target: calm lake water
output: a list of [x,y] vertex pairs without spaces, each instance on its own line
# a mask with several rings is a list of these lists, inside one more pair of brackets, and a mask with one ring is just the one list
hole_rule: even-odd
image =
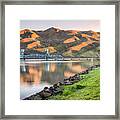
[[20,69],[20,99],[24,99],[24,98],[34,94],[41,91],[45,86],[49,86],[48,87],[58,82],[59,81],[63,81],[64,78],[68,78],[73,75],[82,71],[89,67],[94,65],[99,64],[99,60],[95,60],[93,61],[83,61],[85,62],[76,61],[70,62],[72,61],[64,62],[59,61],[57,62],[52,61],[50,62],[41,62],[35,63],[37,62],[32,63],[26,62],[21,62]]

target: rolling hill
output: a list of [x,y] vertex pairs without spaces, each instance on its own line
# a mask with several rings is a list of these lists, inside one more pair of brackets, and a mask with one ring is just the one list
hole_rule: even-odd
[[26,55],[27,54],[32,53],[38,53],[40,54],[44,52],[47,48],[49,52],[51,54],[59,54],[65,57],[99,57],[100,55],[100,32],[96,32],[91,30],[87,31],[69,30],[62,30],[58,28],[51,27],[43,31],[42,30],[38,31],[34,30],[26,29],[20,31],[20,48],[25,50]]

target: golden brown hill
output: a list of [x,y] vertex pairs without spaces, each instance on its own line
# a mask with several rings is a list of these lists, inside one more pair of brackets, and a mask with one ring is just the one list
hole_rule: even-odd
[[100,40],[100,34],[96,33],[98,32],[93,32],[93,35],[90,37],[97,40]]
[[34,49],[40,52],[45,52],[47,48],[48,50],[48,52],[51,53],[55,53],[56,51],[56,49],[54,47],[50,46],[51,47],[39,48]]
[[71,38],[66,39],[63,43],[66,43],[64,44],[74,42],[75,40],[79,40],[79,38],[75,36],[74,36]]
[[95,41],[88,41],[86,42],[82,42],[81,44],[68,48],[72,51],[80,51],[80,49],[88,45],[89,44],[91,44]]
[[27,29],[22,30],[20,32],[20,36],[24,36],[24,38],[31,38],[35,39],[39,37],[40,37],[40,36],[31,30]]
[[85,38],[89,35],[86,34],[82,34],[80,35]]
[[66,33],[67,31],[69,35],[74,35],[78,33],[80,31],[76,30],[66,30]]
[[31,38],[37,38],[41,36],[38,35],[34,32],[32,32]]
[[[22,49],[25,49],[26,53],[39,53],[43,52],[44,53],[48,48],[49,53],[54,53],[55,55],[60,54],[64,56],[77,57],[81,56],[81,54],[87,51],[92,51],[92,55],[96,56],[93,54],[96,53],[99,52],[100,39],[100,32],[91,31],[87,31],[69,30],[63,30],[56,28],[51,27],[46,30],[42,30],[36,31],[27,29],[23,30],[20,31],[20,44]],[[87,54],[86,52],[85,56],[86,58],[89,54],[89,53]]]
[[20,33],[21,34],[25,34],[26,32],[30,32],[30,30],[28,29],[23,29],[25,30],[21,30]]
[[40,42],[38,41],[34,42],[33,42],[27,45],[28,50],[29,49],[39,46],[41,46]]
[[32,41],[34,39],[30,38],[25,38],[21,40],[22,43],[26,43]]

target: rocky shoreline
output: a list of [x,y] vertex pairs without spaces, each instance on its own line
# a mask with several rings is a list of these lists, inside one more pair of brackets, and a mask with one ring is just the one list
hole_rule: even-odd
[[79,81],[84,79],[84,77],[79,75],[82,75],[90,73],[88,72],[96,68],[100,67],[100,65],[95,65],[93,66],[92,66],[85,70],[79,73],[75,74],[75,75],[70,77],[63,80],[63,82],[59,82],[48,88],[49,87],[43,87],[45,88],[41,91],[35,94],[25,98],[25,99],[22,100],[46,100],[51,96],[57,95],[58,94],[63,93],[64,87],[66,85],[71,85]]

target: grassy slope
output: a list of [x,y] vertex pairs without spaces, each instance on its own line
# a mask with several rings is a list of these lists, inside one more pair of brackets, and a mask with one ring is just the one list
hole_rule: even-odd
[[101,69],[97,68],[96,69],[89,72],[89,74],[83,75],[81,76],[84,76],[84,79],[72,85],[70,85],[64,86],[64,90],[62,94],[54,95],[56,96],[52,96],[48,99],[59,100],[99,100],[100,98],[100,70]]

